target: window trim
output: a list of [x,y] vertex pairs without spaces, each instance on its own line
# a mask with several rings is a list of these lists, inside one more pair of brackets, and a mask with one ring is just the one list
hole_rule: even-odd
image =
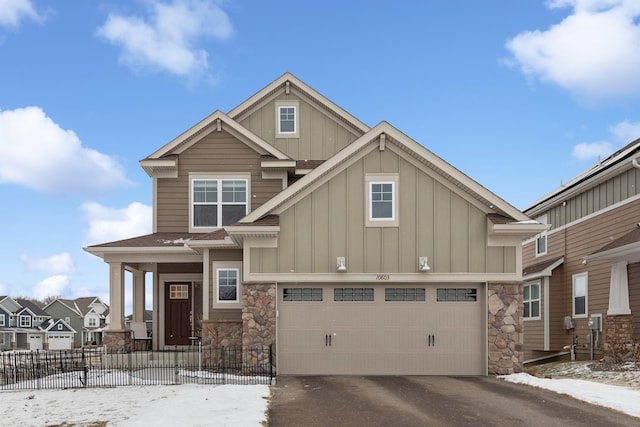
[[[240,285],[239,280],[240,276],[240,272],[239,268],[216,268],[215,273],[216,297],[216,303],[221,304],[236,304],[240,302]],[[235,300],[224,300],[220,299],[220,272],[235,272],[236,275],[235,280],[236,280],[235,287]]]
[[[588,309],[588,272],[583,272],[572,275],[572,313],[574,318],[587,318],[589,310]],[[576,295],[576,280],[584,277],[585,281],[585,291],[584,300],[585,298],[584,307],[584,313],[578,314],[576,312],[576,297],[582,297],[582,295]]]
[[[19,327],[21,328],[32,327],[32,321],[31,316],[27,315],[20,315],[19,318]],[[28,322],[23,322],[24,319],[28,320]]]
[[[398,213],[399,199],[398,195],[399,185],[399,174],[395,173],[388,173],[383,174],[365,174],[365,227],[399,227],[399,217]],[[391,218],[373,218],[372,213],[372,189],[374,184],[388,184],[392,184],[392,214]]]
[[[299,138],[299,100],[294,100],[286,101],[282,100],[280,101],[275,101],[275,133],[277,138]],[[294,108],[294,132],[286,131],[282,131],[281,126],[280,113],[282,108]]]
[[[548,248],[548,239],[547,230],[545,230],[535,236],[535,256],[537,257],[542,256],[547,254]],[[539,222],[543,224],[547,224],[547,215],[545,214],[535,219]],[[544,249],[542,252],[540,249],[540,240],[544,241]]]
[[[211,268],[211,295],[210,299],[212,308],[242,308],[242,294],[243,272],[243,261],[211,261]],[[219,270],[234,270],[237,272],[236,299],[235,301],[219,299]]]
[[[211,232],[223,228],[221,211],[223,205],[220,201],[222,193],[221,191],[222,185],[222,181],[229,180],[244,180],[246,184],[245,216],[251,212],[251,174],[247,173],[230,174],[218,173],[214,174],[200,173],[189,173],[189,232]],[[195,217],[194,212],[195,208],[194,191],[194,181],[218,181],[218,224],[215,226],[194,226]]]
[[[523,311],[523,318],[525,321],[530,320],[541,320],[542,305],[541,290],[542,288],[540,282],[531,282],[529,283],[525,283],[523,287],[523,303],[525,306],[529,303],[529,316],[525,316]],[[532,286],[538,286],[538,298],[536,299],[531,298],[531,291],[529,291],[529,296],[530,296],[528,300],[525,299],[524,294],[524,290],[527,286],[531,289]],[[531,303],[536,301],[538,302],[538,316],[531,316]]]

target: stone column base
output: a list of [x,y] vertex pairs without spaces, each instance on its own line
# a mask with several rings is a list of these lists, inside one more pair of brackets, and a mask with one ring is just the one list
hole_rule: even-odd
[[122,331],[103,331],[103,344],[105,348],[108,353],[126,353],[130,352],[133,347],[132,344],[132,340],[131,331],[126,330]]

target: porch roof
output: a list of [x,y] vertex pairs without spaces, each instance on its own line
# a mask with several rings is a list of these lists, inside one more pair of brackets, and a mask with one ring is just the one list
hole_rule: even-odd
[[640,224],[638,224],[631,231],[616,239],[586,257],[585,260],[611,260],[615,259],[626,260],[632,262],[640,261]]
[[553,258],[534,264],[524,267],[522,275],[525,280],[534,279],[534,278],[551,276],[553,270],[564,262],[564,257],[561,256]]

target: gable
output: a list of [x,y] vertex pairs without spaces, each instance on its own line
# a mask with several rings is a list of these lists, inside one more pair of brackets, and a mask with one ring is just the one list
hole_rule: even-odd
[[[355,131],[322,110],[318,108],[317,104],[307,101],[307,98],[294,91],[287,95],[283,90],[268,101],[242,119],[239,123],[292,158],[298,160],[326,160],[358,138],[362,133]],[[278,137],[277,130],[277,107],[280,103],[284,105],[293,104],[297,109],[298,130],[297,137]]]
[[[387,147],[384,151],[373,149],[346,168],[280,213],[280,235],[277,249],[255,249],[252,253],[252,272],[284,273],[289,272],[328,273],[336,271],[334,263],[338,256],[346,256],[349,271],[372,273],[416,273],[419,257],[427,256],[432,267],[442,273],[515,273],[515,247],[487,247],[487,214],[477,206],[474,200],[470,200],[418,167],[401,153]],[[367,226],[367,175],[396,177],[397,185],[398,225],[390,227]]]

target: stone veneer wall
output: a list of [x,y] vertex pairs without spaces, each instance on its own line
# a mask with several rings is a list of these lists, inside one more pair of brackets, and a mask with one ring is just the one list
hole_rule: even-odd
[[633,314],[628,315],[607,315],[605,316],[603,328],[604,328],[604,343],[605,349],[608,345],[619,344],[628,344],[633,342],[634,331],[633,330]]
[[276,283],[256,284],[251,283],[242,285],[242,316],[243,328],[242,344],[243,348],[253,345],[260,344],[267,346],[271,345],[275,343],[276,312]]
[[488,374],[503,375],[522,372],[524,359],[523,344],[523,318],[524,310],[521,284],[490,284],[488,286]]
[[242,344],[242,321],[220,321],[206,320],[202,322],[202,346],[211,346],[234,347],[239,348]]
[[112,353],[126,353],[130,351],[132,347],[132,342],[131,331],[103,331],[103,344],[107,352]]

